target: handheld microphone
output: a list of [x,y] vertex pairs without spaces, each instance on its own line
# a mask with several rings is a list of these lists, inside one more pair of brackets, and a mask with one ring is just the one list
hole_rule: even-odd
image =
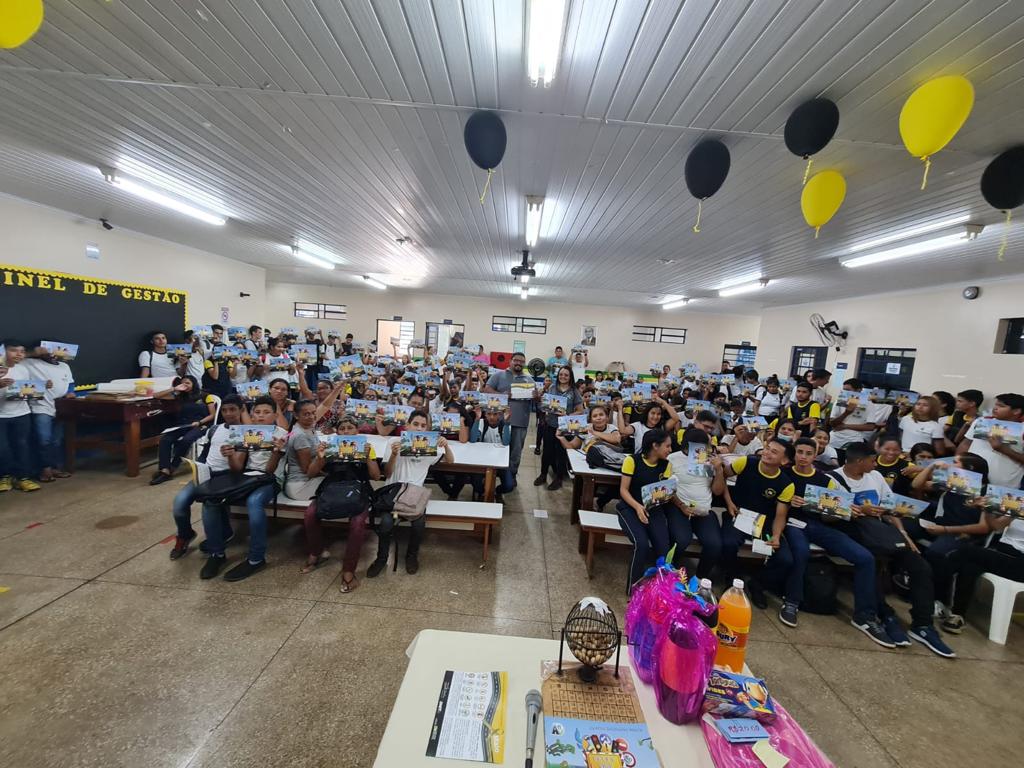
[[536,741],[538,721],[542,708],[542,697],[539,691],[533,689],[527,692],[525,700],[527,715],[527,727],[525,768],[532,768],[534,748]]

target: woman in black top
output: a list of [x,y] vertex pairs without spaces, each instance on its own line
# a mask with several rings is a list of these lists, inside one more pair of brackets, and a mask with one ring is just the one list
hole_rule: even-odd
[[[558,415],[551,413],[537,414],[544,419],[542,445],[542,455],[540,473],[534,482],[535,486],[545,485],[549,468],[553,471],[554,478],[547,488],[551,491],[561,489],[563,477],[567,475],[568,461],[565,449],[557,439]],[[566,415],[582,412],[582,400],[572,380],[572,371],[570,367],[564,366],[558,370],[555,381],[549,390],[549,394],[561,396],[567,399]]]
[[176,429],[161,436],[158,451],[158,470],[151,478],[150,485],[158,485],[170,479],[193,444],[214,421],[216,410],[215,400],[201,390],[199,384],[193,376],[188,375],[173,379],[172,389],[160,394],[172,393],[179,404],[179,408],[176,419]]

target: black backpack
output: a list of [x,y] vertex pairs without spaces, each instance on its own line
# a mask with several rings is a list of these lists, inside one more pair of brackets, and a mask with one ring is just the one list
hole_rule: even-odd
[[806,566],[804,590],[804,596],[801,606],[802,610],[812,614],[831,615],[837,613],[837,570],[835,564],[827,558],[821,557],[809,560]]
[[354,469],[347,466],[333,466],[329,467],[332,471],[318,486],[315,496],[317,518],[321,520],[344,519],[358,516],[368,508],[370,495],[368,484],[362,480]]

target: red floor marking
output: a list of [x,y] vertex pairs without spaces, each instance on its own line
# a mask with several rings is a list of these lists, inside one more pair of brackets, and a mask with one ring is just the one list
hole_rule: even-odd
[[29,529],[35,528],[43,525],[45,523],[41,522],[35,522],[26,526],[26,530]]
[[176,537],[175,535],[171,535],[160,541],[160,544],[166,544],[174,541]]

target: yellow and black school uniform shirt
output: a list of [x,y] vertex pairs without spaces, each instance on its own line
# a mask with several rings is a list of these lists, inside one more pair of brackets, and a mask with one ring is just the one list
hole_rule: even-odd
[[[811,418],[820,420],[821,416],[821,409],[820,404],[809,399],[806,404],[801,405],[795,399],[790,401],[785,410],[785,417],[794,420],[798,423],[804,419]],[[802,436],[807,437],[811,437],[813,433],[809,426],[806,425],[799,427]]]
[[893,492],[903,495],[907,495],[911,487],[911,479],[902,475],[902,471],[913,463],[902,457],[899,457],[896,461],[891,464],[885,464],[880,458],[876,460],[876,468]]
[[631,455],[625,457],[621,470],[622,474],[631,477],[629,489],[631,496],[638,502],[642,503],[642,495],[641,490],[644,486],[672,477],[672,468],[668,460],[664,459],[651,463],[639,454]]
[[[836,490],[839,486],[835,479],[819,469],[815,468],[808,474],[801,473],[793,466],[788,466],[785,471],[792,483],[794,488],[793,496],[804,497],[807,486],[816,486]],[[790,514],[801,519],[807,515],[818,515],[805,511],[799,507],[793,507]]]
[[952,415],[945,417],[940,420],[943,427],[946,438],[953,442],[963,426],[970,425],[975,419],[956,409]]
[[730,496],[737,507],[745,508],[766,516],[770,522],[774,517],[777,502],[789,503],[795,494],[794,484],[789,475],[781,469],[776,469],[774,474],[768,474],[762,469],[760,460],[755,456],[744,456],[733,459],[730,463],[731,468],[736,477],[736,484],[729,489]]

